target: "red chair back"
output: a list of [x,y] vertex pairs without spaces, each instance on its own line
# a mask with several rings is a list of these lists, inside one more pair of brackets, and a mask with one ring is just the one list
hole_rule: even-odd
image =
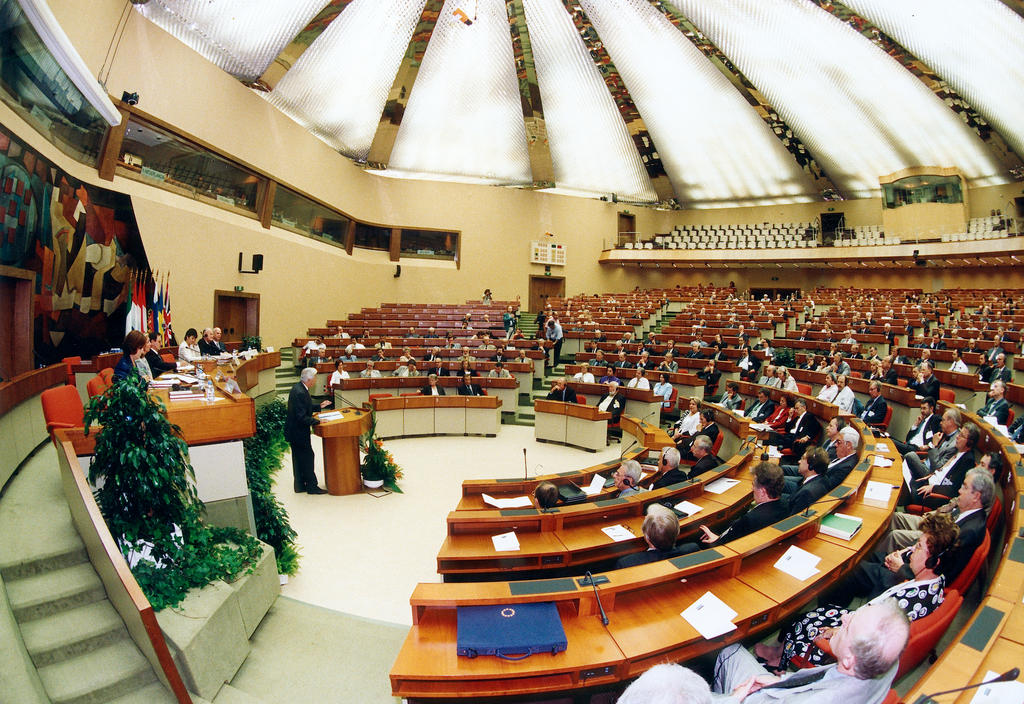
[[108,367],[101,370],[98,374],[108,385],[112,383],[113,376],[114,370],[112,367]]
[[1015,419],[1015,415],[1014,411],[1011,407],[1008,412],[1006,425],[1008,429],[1013,423]]
[[952,588],[945,590],[943,603],[935,610],[923,618],[911,622],[908,642],[900,658],[900,662],[896,677],[898,679],[921,663],[928,654],[932,652],[941,638],[948,628],[963,602],[963,598],[958,590]]
[[87,391],[90,398],[92,398],[103,394],[111,386],[105,382],[101,376],[95,376],[87,382]]
[[175,358],[172,354],[168,353],[161,353],[160,356],[163,361],[167,363],[172,364],[176,362]]
[[993,504],[987,518],[986,529],[989,534],[994,534],[995,529],[1002,514],[1002,503],[1001,499],[997,494],[993,498]]
[[393,395],[390,393],[377,393],[375,394],[368,394],[368,400],[372,403],[376,399],[384,398],[388,398]]
[[71,428],[84,426],[84,408],[77,389],[69,385],[44,390],[41,395],[41,403],[47,430],[51,437],[55,428]]
[[720,431],[713,442],[712,449],[712,454],[717,456],[723,443],[724,437],[724,433]]
[[811,385],[803,382],[797,382],[797,387],[799,392],[804,395],[808,395],[808,396],[812,394],[812,389]]
[[588,400],[586,396],[578,393],[576,396],[577,400],[577,404],[582,405],[587,405]]
[[902,378],[898,378],[897,380],[897,384],[898,386],[906,388],[908,385],[908,380]]
[[940,387],[939,392],[939,400],[946,401],[950,403],[955,403],[955,394],[953,390],[944,387]]
[[67,379],[67,385],[75,386],[75,375],[71,367],[74,365],[81,364],[82,360],[80,356],[64,357],[61,362],[66,365]]
[[420,391],[415,391],[417,392],[404,392],[399,395],[401,396],[420,396],[422,395]]
[[991,545],[990,537],[987,530],[982,541],[982,542],[960,574],[956,578],[950,586],[950,590],[955,590],[961,594],[965,593],[970,587],[978,574],[989,552]]
[[887,406],[886,415],[881,423],[872,424],[872,427],[880,429],[884,431],[888,429],[893,413],[893,406]]

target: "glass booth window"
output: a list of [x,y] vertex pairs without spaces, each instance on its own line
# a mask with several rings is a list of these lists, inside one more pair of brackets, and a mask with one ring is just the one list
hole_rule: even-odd
[[390,250],[391,229],[362,223],[357,223],[355,231],[354,244],[355,247],[374,249]]
[[350,220],[343,215],[291,190],[278,185],[275,192],[272,219],[275,224],[310,236],[326,239],[340,246],[344,246],[346,233]]
[[911,204],[924,203],[936,203],[955,204],[963,202],[961,179],[957,176],[924,175],[904,178],[888,184],[883,184],[884,202],[886,208],[892,209]]
[[15,0],[0,0],[0,99],[63,152],[78,161],[91,166],[96,166],[100,147],[108,124],[86,99],[50,53]]
[[201,199],[207,199],[215,203],[255,213],[257,193],[261,177],[232,162],[187,141],[172,133],[133,117],[129,120],[123,142],[118,165],[120,173]]
[[457,253],[458,233],[454,232],[407,229],[403,229],[401,239],[401,256],[450,260],[454,260]]

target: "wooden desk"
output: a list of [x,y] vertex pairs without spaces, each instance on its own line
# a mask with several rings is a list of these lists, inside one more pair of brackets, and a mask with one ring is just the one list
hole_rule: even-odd
[[347,408],[341,410],[342,418],[323,422],[313,427],[313,433],[323,439],[325,481],[328,493],[332,495],[345,495],[357,493],[362,490],[358,438],[369,430],[371,422],[371,414],[363,410]]
[[500,428],[501,399],[495,396],[423,396],[416,394],[407,396],[374,399],[372,406],[377,418],[377,434],[383,438],[408,437],[436,435],[478,435],[495,436]]
[[593,452],[606,447],[608,422],[612,418],[612,413],[600,411],[597,407],[542,399],[538,399],[534,401],[535,419],[535,439],[542,442],[554,442],[578,447]]

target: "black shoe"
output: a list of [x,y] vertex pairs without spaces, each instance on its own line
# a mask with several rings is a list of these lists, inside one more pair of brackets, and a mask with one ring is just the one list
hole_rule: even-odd
[[311,487],[307,491],[308,494],[317,495],[327,494],[328,492],[318,486]]
[[295,486],[294,488],[294,492],[297,493],[305,493],[306,489],[302,486]]

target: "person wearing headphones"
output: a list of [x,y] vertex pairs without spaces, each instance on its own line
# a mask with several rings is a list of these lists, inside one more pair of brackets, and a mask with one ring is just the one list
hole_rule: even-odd
[[613,474],[613,479],[618,490],[617,498],[624,498],[639,493],[638,486],[642,471],[639,463],[634,460],[623,461]]

